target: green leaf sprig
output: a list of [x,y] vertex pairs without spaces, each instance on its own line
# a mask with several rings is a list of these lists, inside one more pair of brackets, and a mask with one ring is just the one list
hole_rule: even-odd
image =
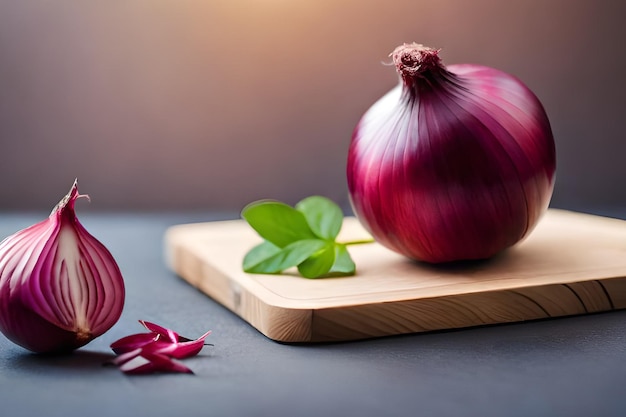
[[264,240],[248,252],[243,259],[243,271],[251,273],[278,274],[291,267],[296,267],[302,276],[308,278],[317,278],[325,276],[347,276],[355,274],[356,266],[347,249],[348,245],[372,243],[373,239],[344,242],[337,242],[336,239],[341,229],[343,221],[343,214],[339,206],[327,198],[319,196],[311,196],[302,200],[293,207],[278,201],[270,200],[260,200],[247,205],[242,211],[241,215]]

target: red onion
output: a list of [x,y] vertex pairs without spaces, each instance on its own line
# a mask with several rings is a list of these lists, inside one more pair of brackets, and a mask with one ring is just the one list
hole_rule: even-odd
[[440,51],[417,44],[405,44],[395,49],[391,55],[400,77],[400,83],[375,103],[362,117],[354,131],[348,154],[347,177],[352,207],[357,218],[379,243],[410,258],[433,263],[488,258],[523,239],[533,228],[549,204],[554,184],[556,165],[555,146],[548,118],[538,98],[517,78],[493,68],[469,64],[444,66],[438,55]]
[[81,225],[76,216],[74,206],[77,198],[88,196],[79,194],[75,181],[70,191],[53,210],[47,219],[7,237],[0,244],[0,331],[8,338],[19,345],[34,352],[45,353],[67,352],[82,346],[104,333],[117,322],[123,309],[125,294],[123,279],[119,268],[110,252]]

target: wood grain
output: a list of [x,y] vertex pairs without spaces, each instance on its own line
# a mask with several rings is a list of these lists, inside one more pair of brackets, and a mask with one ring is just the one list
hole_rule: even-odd
[[[626,221],[559,210],[550,209],[527,239],[491,260],[443,266],[434,266],[411,261],[376,244],[351,246],[350,250],[358,269],[356,276],[312,280],[299,277],[293,270],[281,275],[246,274],[241,269],[242,256],[261,240],[246,223],[240,220],[177,225],[167,230],[164,240],[168,266],[179,276],[234,312],[271,339],[284,342],[310,342],[341,341],[401,334],[592,313],[626,308]],[[346,240],[368,237],[356,219],[346,218],[340,237]]]

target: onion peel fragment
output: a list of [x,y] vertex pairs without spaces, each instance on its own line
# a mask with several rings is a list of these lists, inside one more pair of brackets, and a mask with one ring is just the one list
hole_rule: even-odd
[[178,360],[196,356],[206,344],[205,340],[212,332],[208,331],[195,340],[180,336],[177,332],[147,321],[139,320],[142,325],[147,329],[149,333],[138,333],[123,337],[112,343],[110,347],[118,356],[108,362],[119,367],[121,371],[127,374],[145,374],[158,372],[167,373],[194,373]]

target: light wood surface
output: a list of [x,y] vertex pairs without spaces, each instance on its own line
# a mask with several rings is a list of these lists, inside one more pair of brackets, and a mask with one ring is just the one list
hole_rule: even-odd
[[[284,342],[310,342],[339,341],[583,314],[626,308],[626,221],[558,210],[550,209],[527,239],[491,260],[448,266],[432,266],[411,261],[376,244],[350,246],[349,250],[357,266],[357,275],[351,277],[306,279],[291,271],[281,275],[246,274],[242,271],[241,264],[244,254],[262,239],[242,220],[176,225],[168,229],[164,240],[167,263],[173,272],[238,315],[271,339]],[[356,219],[350,217],[345,219],[339,241],[368,237]]]

